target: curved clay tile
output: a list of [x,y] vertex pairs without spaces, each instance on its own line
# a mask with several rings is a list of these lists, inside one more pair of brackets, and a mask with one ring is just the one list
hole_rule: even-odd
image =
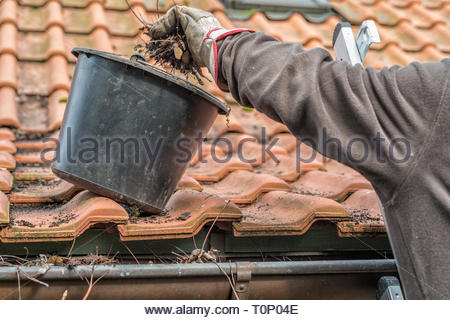
[[382,51],[369,50],[365,59],[364,65],[373,67],[377,69],[382,69],[383,67],[387,67],[395,65],[405,66],[412,62],[413,62],[413,58],[404,51],[395,43],[388,44]]
[[15,169],[16,165],[16,162],[13,156],[10,154],[6,152],[2,151],[0,151],[0,168],[4,168],[10,170],[11,170]]
[[[202,9],[208,11],[212,12],[217,11],[222,11],[226,10],[222,3],[218,0],[192,0],[188,2],[190,6]],[[182,6],[185,2],[181,0],[179,0],[177,4],[182,4]]]
[[20,167],[16,169],[13,173],[13,175],[16,181],[29,181],[27,182],[38,181],[45,182],[54,180],[56,177],[52,172],[50,168],[46,167],[31,167],[23,166],[25,167]]
[[[436,46],[435,39],[426,36],[419,30],[413,27],[413,25],[409,22],[402,22],[394,28],[385,29],[391,34],[391,38],[398,42],[399,46],[406,51],[421,51],[425,46],[429,45]],[[446,32],[448,35],[448,28]],[[439,27],[439,25],[435,27]]]
[[380,25],[394,26],[398,24],[403,21],[411,21],[410,17],[405,14],[404,11],[398,9],[393,6],[388,2],[383,1],[378,3],[370,8],[375,15],[375,19]]
[[108,52],[112,52],[113,50],[111,42],[107,30],[106,30],[102,28],[97,28],[91,34],[95,44],[95,49],[98,50]]
[[242,215],[240,209],[234,204],[214,195],[190,190],[181,190],[174,193],[167,204],[165,213],[160,215],[140,216],[136,218],[131,218],[128,224],[118,226],[121,240],[140,240],[153,239],[184,238],[191,237],[197,234],[207,222],[211,222],[217,219],[217,222],[230,222],[239,221]]
[[361,219],[365,219],[375,221],[382,224],[383,218],[381,208],[381,204],[379,198],[374,190],[367,190],[363,189],[357,191],[347,198],[342,204],[351,212],[353,216],[357,215],[362,216]]
[[106,30],[108,30],[108,24],[106,19],[104,10],[101,4],[97,2],[91,2],[93,3],[89,6],[89,10],[91,15],[91,30],[93,30],[97,28],[102,28]]
[[279,133],[281,134],[277,134],[271,139],[269,144],[274,143],[275,143],[275,145],[285,149],[288,153],[294,150],[299,142],[295,137],[295,136],[289,133]]
[[125,209],[120,205],[114,201],[105,197],[101,197],[84,190],[67,203],[63,205],[49,208],[45,207],[35,208],[22,208],[19,206],[10,212],[11,223],[8,227],[4,227],[0,232],[0,238],[1,242],[59,241],[69,241],[80,235],[91,226],[95,224],[120,224],[128,222],[128,215]]
[[4,193],[2,192],[0,192],[0,224],[7,224],[10,222],[9,213],[9,203],[8,199]]
[[258,143],[258,139],[253,136],[248,134],[235,132],[231,132],[223,135],[220,138],[213,141],[214,145],[215,145],[226,151],[227,153],[232,152],[236,152],[238,149],[240,144],[253,143]]
[[47,130],[51,132],[52,131],[57,129],[61,127],[66,106],[69,93],[66,89],[58,89],[51,94],[48,100],[48,126]]
[[395,6],[401,8],[406,8],[410,6],[415,3],[421,4],[420,3],[423,1],[419,0],[390,0],[391,3]]
[[47,63],[48,69],[48,94],[50,95],[56,90],[61,89],[69,91],[70,85],[70,81],[68,75],[68,68],[67,61],[65,57],[59,56],[52,56]]
[[0,4],[0,24],[6,23],[9,22],[14,24],[17,25],[17,4],[15,0],[3,0]]
[[58,26],[63,29],[64,25],[61,5],[59,1],[49,1],[47,4],[47,10],[48,14],[47,19],[46,29],[50,28],[52,26]]
[[5,170],[0,170],[0,191],[7,192],[8,192],[11,190],[13,183],[14,180],[13,176],[9,171]]
[[0,140],[0,151],[3,151],[12,154],[16,153],[17,149],[15,145],[12,141],[6,140]]
[[197,191],[202,191],[203,189],[199,182],[193,178],[185,174],[186,175],[183,175],[181,179],[178,183],[176,190],[187,189],[189,189]]
[[380,234],[385,235],[386,230],[381,209],[380,202],[374,190],[358,190],[342,203],[343,205],[350,213],[352,221],[339,222],[338,225],[339,236],[352,237],[364,234]]
[[432,28],[428,30],[421,30],[419,31],[428,41],[437,46],[437,48],[443,52],[447,53],[447,57],[449,56],[450,50],[450,37],[449,26],[447,25],[437,24]]
[[14,189],[9,195],[10,202],[17,204],[41,204],[57,202],[68,200],[83,189],[81,189],[65,181],[61,180],[57,182],[53,181],[46,184],[40,181],[36,184],[25,182],[16,182]]
[[17,153],[14,157],[14,158],[17,163],[24,164],[43,164],[44,162],[42,158],[41,157],[41,152],[28,152],[26,153]]
[[253,204],[242,209],[243,215],[241,222],[237,222],[233,224],[234,232],[234,236],[269,236],[292,235],[300,235],[306,232],[315,221],[322,220],[331,220],[336,222],[342,220],[348,220],[349,214],[342,205],[329,199],[312,196],[302,195],[281,191],[273,191],[264,195]]
[[290,17],[285,23],[290,25],[298,35],[293,37],[292,41],[284,40],[288,42],[300,43],[305,46],[308,42],[315,40],[321,42],[323,39],[321,35],[319,34],[317,26],[306,21],[304,17],[301,14],[295,13],[290,16]]
[[218,183],[204,186],[204,191],[232,201],[239,204],[245,204],[253,202],[261,193],[277,190],[289,191],[290,189],[289,185],[284,181],[271,175],[265,174],[258,174],[247,171],[239,170],[231,173]]
[[363,176],[360,173],[353,169],[335,160],[332,160],[326,163],[325,164],[325,168],[327,172],[337,174],[353,176],[359,177]]
[[203,158],[203,162],[199,162],[195,165],[190,167],[186,170],[186,174],[191,177],[199,181],[204,182],[216,182],[220,180],[233,171],[240,170],[247,170],[252,171],[253,167],[249,164],[242,161],[236,156],[232,156],[229,160],[224,163],[219,162],[211,156]]
[[202,160],[206,157],[214,153],[215,157],[221,158],[225,156],[225,152],[219,144],[203,143],[201,145],[201,151],[202,155],[200,158],[199,154],[199,150],[194,154],[192,158],[190,163],[191,165],[195,165],[198,161]]
[[352,24],[359,25],[365,20],[369,19],[376,20],[376,15],[372,11],[371,7],[364,6],[360,4],[354,0],[343,0],[345,1],[336,2],[332,3],[333,9],[337,11],[341,15],[349,22]]
[[209,137],[215,138],[220,136],[227,132],[239,132],[243,133],[244,129],[242,125],[238,119],[234,116],[233,112],[234,108],[233,107],[228,117],[219,115],[216,119],[209,131],[207,135]]
[[437,48],[432,46],[428,46],[421,50],[422,51],[416,53],[410,52],[408,52],[408,55],[411,56],[414,61],[423,62],[434,62],[439,61],[449,56],[447,55],[446,55]]
[[65,59],[66,53],[66,52],[64,44],[64,33],[63,28],[57,25],[53,25],[47,31],[49,43],[46,54],[46,59],[54,55],[60,55],[64,57]]
[[15,136],[11,129],[7,128],[0,128],[0,140],[4,140],[15,141]]
[[231,20],[228,17],[225,12],[221,11],[215,11],[214,14],[222,26],[227,29],[231,29],[235,28],[235,26]]
[[57,139],[58,136],[51,135],[48,140],[36,140],[24,140],[15,142],[15,147],[21,151],[41,151],[45,149],[52,149],[56,148],[56,141],[49,139]]
[[15,25],[15,24],[9,22],[2,24],[0,27],[0,54],[3,53],[9,53],[15,56],[17,56],[17,29]]
[[253,166],[260,166],[266,161],[272,158],[272,154],[274,158],[278,155],[288,155],[287,151],[284,148],[274,145],[275,146],[265,145],[253,142],[247,142],[249,143],[244,143],[237,149],[235,153],[241,161],[251,164]]
[[321,196],[335,200],[342,200],[350,193],[354,192],[360,189],[372,189],[371,184],[365,178],[336,174],[320,171],[311,171],[304,174],[300,179],[290,185],[293,191],[294,192],[304,194]]
[[[133,37],[138,35],[138,30],[142,25],[140,21],[138,21],[131,11],[119,12],[121,11],[113,11],[107,10],[103,15],[105,19],[104,21],[100,20],[100,11],[97,12],[98,17],[91,16],[91,27],[90,31],[98,27],[105,27],[109,30],[110,34],[114,36],[129,37]],[[94,18],[99,20],[95,22]],[[101,9],[101,6],[97,8]]]
[[269,159],[254,171],[273,175],[288,182],[292,182],[296,180],[300,175],[302,173],[314,170],[324,169],[323,162],[319,161],[316,159],[306,162],[302,162],[300,159],[296,160],[295,156],[276,155],[276,157],[279,162],[278,163],[273,159]]
[[[440,23],[445,24],[445,21],[442,16],[440,16],[431,10],[424,8],[421,4],[415,3],[405,10],[405,14],[411,19],[413,25],[418,28],[423,29],[429,29],[435,25]],[[448,7],[450,8],[450,4]]]
[[16,93],[13,87],[2,87],[0,90],[0,126],[7,126],[16,128],[20,125],[18,116],[16,98]]
[[426,7],[432,9],[439,9],[443,7],[443,6],[447,4],[448,6],[448,0],[422,0],[422,4]]
[[12,54],[8,53],[4,53],[0,55],[0,87],[9,87],[17,89],[17,70],[18,66],[16,57]]

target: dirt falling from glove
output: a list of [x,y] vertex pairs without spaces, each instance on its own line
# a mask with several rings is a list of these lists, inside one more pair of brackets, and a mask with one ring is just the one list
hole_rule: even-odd
[[176,27],[176,32],[160,39],[152,39],[149,31],[152,25],[147,23],[140,29],[149,40],[147,41],[143,41],[136,45],[135,49],[149,60],[173,72],[174,70],[178,70],[188,78],[193,75],[202,86],[204,84],[202,78],[208,79],[203,74],[199,65],[193,60],[188,48],[185,34],[180,26]]

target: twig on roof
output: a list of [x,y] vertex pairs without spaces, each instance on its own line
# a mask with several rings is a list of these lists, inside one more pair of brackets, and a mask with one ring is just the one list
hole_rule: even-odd
[[67,256],[67,258],[71,258],[73,249],[75,244],[76,240],[77,237],[75,236],[73,241],[71,247]]
[[204,250],[205,245],[211,231],[213,227],[217,221],[219,217],[227,207],[229,205],[230,201],[231,200],[226,200],[226,203],[222,209],[217,215],[215,219],[209,229],[206,235],[201,248],[202,253]]

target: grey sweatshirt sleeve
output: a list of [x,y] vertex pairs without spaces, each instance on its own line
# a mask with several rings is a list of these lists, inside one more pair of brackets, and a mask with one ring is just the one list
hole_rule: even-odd
[[445,78],[444,62],[423,64],[413,63],[405,67],[394,67],[377,70],[335,61],[325,49],[304,50],[301,45],[283,43],[263,33],[244,32],[237,35],[228,37],[218,43],[219,71],[219,81],[228,86],[233,96],[241,105],[254,107],[275,120],[286,124],[293,134],[325,155],[351,166],[370,180],[384,204],[388,202],[405,179],[415,162],[436,117]]

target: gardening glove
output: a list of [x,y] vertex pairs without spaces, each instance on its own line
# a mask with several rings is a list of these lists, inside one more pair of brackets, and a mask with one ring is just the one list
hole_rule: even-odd
[[230,35],[245,31],[254,31],[247,29],[234,29],[228,30],[223,28],[220,23],[213,14],[202,10],[183,6],[173,6],[166,14],[156,21],[150,29],[149,35],[154,39],[159,39],[175,32],[177,26],[181,26],[186,36],[188,48],[195,62],[201,66],[206,66],[214,78],[216,83],[222,90],[227,91],[227,86],[218,84],[218,71],[217,48],[216,41],[220,40]]

